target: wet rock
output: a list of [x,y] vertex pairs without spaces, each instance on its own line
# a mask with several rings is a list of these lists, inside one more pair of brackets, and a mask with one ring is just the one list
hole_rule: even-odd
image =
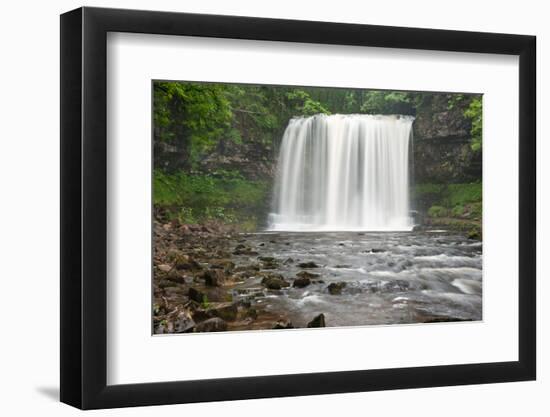
[[346,283],[344,282],[336,282],[338,283],[333,283],[329,284],[327,288],[329,293],[332,295],[339,295],[341,294],[343,289],[346,285]]
[[179,259],[175,264],[177,270],[182,270],[199,271],[203,269],[203,266],[197,261],[188,257],[186,257],[187,260]]
[[290,320],[278,320],[273,327],[273,329],[293,329],[294,327],[291,322]]
[[227,331],[228,325],[227,327],[227,322],[222,319],[218,317],[216,317],[204,321],[198,324],[195,328],[195,332],[214,332]]
[[467,238],[471,240],[481,240],[481,236],[478,229],[473,229],[469,231],[467,235]]
[[235,267],[233,271],[234,272],[236,273],[241,272],[252,272],[261,270],[260,265],[256,264],[249,264],[247,265],[240,265]]
[[166,279],[160,279],[157,284],[159,288],[165,289],[168,288],[173,287],[177,285],[174,281]]
[[175,262],[178,258],[187,256],[184,254],[179,250],[174,248],[169,248],[166,254],[166,259],[170,261],[171,262]]
[[204,290],[208,302],[227,302],[232,301],[232,293],[228,292],[226,288],[220,287],[206,287]]
[[174,273],[171,273],[166,276],[166,279],[176,284],[185,284],[186,282],[186,277],[184,276],[179,275],[175,270]]
[[234,255],[250,255],[250,256],[254,255],[258,255],[258,252],[252,249],[251,247],[243,245],[244,244],[240,244],[235,247],[235,248],[233,252]]
[[377,248],[372,248],[368,251],[365,252],[370,253],[383,253],[387,251],[385,249]]
[[158,270],[166,273],[170,272],[172,270],[172,266],[171,266],[167,264],[162,264],[157,266]]
[[212,269],[205,271],[202,277],[205,281],[206,286],[213,286],[217,287],[223,285],[225,281],[225,276],[224,272],[220,269]]
[[295,262],[293,258],[290,257],[286,259],[283,263],[286,265],[293,264]]
[[268,270],[277,269],[279,265],[275,262],[262,262],[262,264],[261,268],[264,269]]
[[250,309],[246,310],[246,317],[249,318],[254,319],[254,320],[258,317],[258,313],[256,309],[252,308],[248,308]]
[[309,262],[302,262],[297,265],[301,268],[318,268],[319,266],[319,265],[312,261],[307,261]]
[[196,325],[189,311],[183,311],[179,313],[174,321],[174,325],[173,329],[175,333],[184,333],[192,331]]
[[396,291],[406,291],[409,289],[410,285],[411,284],[407,281],[403,280],[396,280],[387,284],[387,287],[391,288],[391,290]]
[[215,269],[220,269],[225,271],[226,272],[230,273],[235,267],[235,265],[231,260],[227,259],[219,259],[221,260],[216,260],[211,262],[210,264],[210,268]]
[[278,274],[267,274],[269,275],[264,275],[264,277],[261,282],[266,288],[274,290],[279,290],[282,288],[288,287],[291,285],[286,281],[285,281],[282,275]]
[[217,304],[213,306],[207,310],[207,314],[211,316],[220,318],[226,321],[233,321],[237,318],[238,310],[237,304],[231,303],[220,303],[222,304]]
[[315,279],[321,276],[320,275],[320,274],[307,271],[302,271],[298,273],[297,272],[297,277],[304,278]]
[[293,286],[299,288],[303,288],[311,284],[311,279],[307,277],[298,277],[300,278],[296,278],[293,283]]
[[315,328],[326,327],[325,324],[325,317],[323,313],[321,313],[312,320],[307,325],[308,328]]
[[352,268],[352,265],[346,264],[337,264],[339,265],[335,265],[334,268],[340,268],[338,269],[344,268],[348,268],[346,269]]
[[201,291],[193,287],[190,287],[188,291],[188,295],[189,299],[194,301],[198,303],[203,303],[207,298],[205,294]]
[[266,262],[271,263],[276,261],[277,260],[273,257],[267,256],[259,256],[258,259],[263,262]]

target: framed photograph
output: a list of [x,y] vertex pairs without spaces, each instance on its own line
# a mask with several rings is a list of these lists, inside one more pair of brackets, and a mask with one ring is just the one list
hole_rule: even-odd
[[84,7],[61,15],[61,401],[85,409],[534,380],[536,375],[535,37],[530,36]]

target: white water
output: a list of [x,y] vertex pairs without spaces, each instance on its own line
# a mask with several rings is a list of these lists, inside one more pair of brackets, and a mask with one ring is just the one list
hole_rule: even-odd
[[409,147],[413,118],[409,116],[340,115],[317,115],[312,117],[291,119],[282,140],[278,162],[278,168],[275,186],[273,211],[270,215],[270,229],[284,231],[334,231],[357,230],[382,231],[404,231],[412,229],[413,223],[409,213]]

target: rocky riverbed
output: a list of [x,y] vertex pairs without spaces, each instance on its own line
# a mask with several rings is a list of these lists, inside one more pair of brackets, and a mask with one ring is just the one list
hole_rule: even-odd
[[453,232],[430,230],[411,232],[360,233],[356,232],[314,233],[241,233],[222,225],[186,225],[154,222],[153,328],[154,334],[222,331],[416,323],[482,320],[482,243]]

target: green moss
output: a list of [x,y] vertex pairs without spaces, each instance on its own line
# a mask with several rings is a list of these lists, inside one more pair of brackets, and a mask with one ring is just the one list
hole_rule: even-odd
[[445,208],[441,206],[439,206],[433,205],[428,211],[428,215],[431,217],[443,217],[447,216],[448,212],[449,211]]

